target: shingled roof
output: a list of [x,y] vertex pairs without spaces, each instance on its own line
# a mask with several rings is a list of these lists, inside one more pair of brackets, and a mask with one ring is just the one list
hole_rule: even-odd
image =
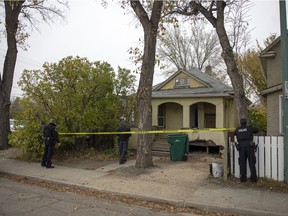
[[[194,68],[194,69],[188,71],[180,70],[175,73],[165,81],[154,86],[153,85],[152,94],[152,98],[157,98],[178,97],[224,97],[222,96],[229,97],[233,97],[234,93],[233,88],[225,84],[203,72],[198,69]],[[161,87],[165,85],[168,82],[176,77],[181,72],[185,73],[193,79],[194,79],[204,84],[207,87],[189,88],[180,88],[161,90]]]

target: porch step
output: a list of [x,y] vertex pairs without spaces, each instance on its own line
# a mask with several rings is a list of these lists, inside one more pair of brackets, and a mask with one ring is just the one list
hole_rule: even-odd
[[152,144],[152,155],[155,156],[166,156],[170,154],[170,146],[166,139],[160,138],[157,139],[156,138]]
[[169,156],[170,154],[170,152],[158,151],[153,151],[152,149],[152,156],[160,156],[158,157],[165,156]]

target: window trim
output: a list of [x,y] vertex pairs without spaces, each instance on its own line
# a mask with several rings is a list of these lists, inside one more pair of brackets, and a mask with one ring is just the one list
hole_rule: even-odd
[[[174,84],[174,88],[189,87],[189,78],[187,77],[177,77],[176,79],[175,77]],[[182,83],[184,84],[181,84]]]

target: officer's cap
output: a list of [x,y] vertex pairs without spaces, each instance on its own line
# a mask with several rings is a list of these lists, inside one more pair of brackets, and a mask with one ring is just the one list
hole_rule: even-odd
[[56,123],[55,119],[50,119],[49,123],[51,123],[55,125],[56,125]]

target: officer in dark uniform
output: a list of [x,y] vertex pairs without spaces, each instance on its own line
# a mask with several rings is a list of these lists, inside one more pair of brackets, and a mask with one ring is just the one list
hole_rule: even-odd
[[[128,148],[128,144],[129,138],[131,135],[132,134],[120,133],[122,134],[118,134],[119,152],[119,164],[123,164],[127,161],[126,157]],[[121,118],[121,121],[120,126],[117,131],[120,132],[129,132],[130,130],[131,129],[127,126],[125,118]]]
[[239,147],[237,148],[239,152],[240,160],[240,178],[241,182],[246,182],[247,179],[246,174],[246,163],[248,157],[249,166],[251,174],[250,179],[251,182],[256,182],[257,180],[256,168],[255,166],[256,162],[255,149],[256,147],[254,142],[253,141],[253,134],[258,132],[257,128],[247,126],[247,122],[246,118],[242,118],[240,121],[240,127],[236,128],[235,132],[234,130],[234,135],[236,136],[238,143]]
[[56,121],[53,119],[51,119],[49,123],[49,124],[44,127],[44,136],[45,148],[44,153],[42,159],[41,166],[48,168],[54,168],[54,166],[52,164],[52,158],[54,154],[55,150],[55,146],[58,142],[59,144],[58,133],[56,127]]

